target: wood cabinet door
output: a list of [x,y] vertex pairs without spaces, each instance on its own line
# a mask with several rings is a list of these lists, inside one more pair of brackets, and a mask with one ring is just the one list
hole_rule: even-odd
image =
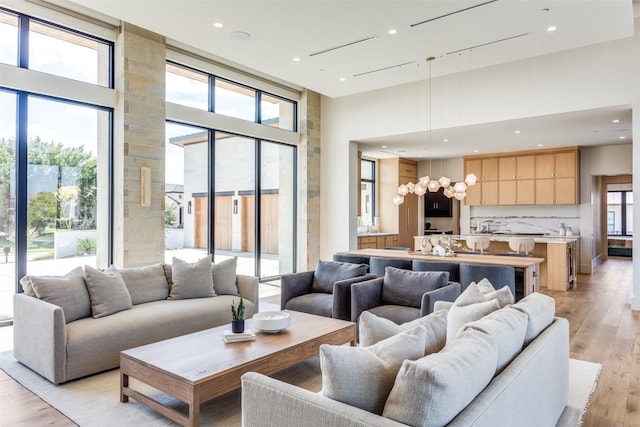
[[498,164],[499,173],[498,171],[499,180],[513,180],[517,178],[517,157],[504,157],[499,159]]
[[399,231],[398,236],[398,246],[413,248],[413,237],[418,234],[418,198],[414,195],[407,195],[403,204],[399,206],[399,216],[398,227]]
[[577,199],[576,184],[576,178],[557,178],[555,181],[555,204],[574,204],[578,203]]
[[516,204],[523,205],[531,205],[535,204],[535,180],[531,179],[526,180],[517,180],[517,188],[516,192],[517,196],[516,200]]
[[535,155],[535,178],[540,179],[554,178],[555,174],[555,154],[547,154],[543,155]]
[[535,179],[535,204],[554,204],[555,198],[555,179]]
[[481,181],[498,181],[498,158],[488,158],[486,159],[482,159],[481,163],[482,165],[482,176]]
[[467,188],[466,192],[467,194],[465,198],[463,199],[465,204],[469,206],[480,205],[482,200],[481,198],[482,188],[482,182],[478,182],[472,186]]
[[556,178],[571,178],[576,177],[577,152],[567,152],[565,153],[560,153],[556,154],[555,165]]
[[501,205],[513,205],[517,203],[517,181],[513,180],[499,180],[498,195],[498,203]]
[[517,157],[516,173],[517,179],[535,179],[535,155],[530,155],[528,156],[523,156]]
[[481,195],[482,201],[482,205],[498,205],[498,181],[486,181],[482,183],[482,190]]

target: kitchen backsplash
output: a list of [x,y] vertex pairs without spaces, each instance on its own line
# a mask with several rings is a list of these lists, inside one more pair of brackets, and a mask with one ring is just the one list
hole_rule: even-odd
[[525,233],[555,235],[560,235],[561,224],[564,224],[567,234],[579,235],[579,224],[580,218],[576,217],[528,217],[524,216],[512,217],[483,217],[479,216],[470,218],[470,229],[472,233],[475,228],[477,233],[485,232],[498,233]]

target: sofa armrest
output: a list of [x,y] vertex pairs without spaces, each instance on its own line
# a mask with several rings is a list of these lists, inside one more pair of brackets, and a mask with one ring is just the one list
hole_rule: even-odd
[[58,384],[66,381],[66,327],[63,310],[58,306],[39,299],[21,293],[14,295],[13,302],[14,313],[13,322],[14,348],[13,352],[16,359],[52,382]]
[[253,276],[237,274],[236,277],[236,282],[239,294],[243,298],[251,301],[254,305],[256,314],[259,310],[259,281],[257,277]]
[[380,305],[382,292],[383,277],[357,283],[351,286],[351,322],[357,322],[359,315],[364,311]]
[[312,287],[314,271],[306,271],[308,272],[303,272],[287,274],[281,276],[281,309],[285,309],[286,303],[291,299],[311,292],[311,287]]
[[445,286],[425,293],[422,297],[420,315],[422,317],[434,312],[435,308],[435,303],[438,301],[442,301],[453,302],[461,294],[461,285],[457,282],[450,282]]
[[383,417],[326,397],[310,391],[255,372],[249,372],[242,376],[241,398],[242,412],[242,425],[254,427],[321,427],[338,426],[361,427],[399,427],[405,425]]
[[341,280],[334,283],[333,292],[333,300],[332,317],[343,320],[350,321],[351,319],[351,286],[355,283],[357,283],[377,278],[376,276],[371,274],[367,274],[362,276]]

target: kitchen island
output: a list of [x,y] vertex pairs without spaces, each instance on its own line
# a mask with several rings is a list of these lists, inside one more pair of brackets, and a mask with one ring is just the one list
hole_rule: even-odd
[[[532,237],[536,244],[531,253],[533,257],[545,259],[540,265],[539,284],[549,290],[567,291],[571,287],[576,285],[577,271],[578,247],[577,242],[580,236],[532,235],[497,233],[489,233],[485,234],[471,234],[448,236],[456,240],[466,248],[466,237],[484,235],[488,236],[491,242],[487,254],[496,254],[512,252],[508,244],[510,237]],[[414,247],[419,250],[422,241],[425,236],[414,236]]]
[[345,255],[350,255],[368,257],[378,257],[433,261],[476,264],[495,265],[512,266],[523,271],[523,292],[525,297],[531,293],[539,291],[539,266],[545,259],[534,257],[509,257],[490,255],[456,254],[454,257],[443,257],[432,255],[425,255],[418,251],[393,250],[377,249],[362,249],[353,251],[341,252],[338,254]]

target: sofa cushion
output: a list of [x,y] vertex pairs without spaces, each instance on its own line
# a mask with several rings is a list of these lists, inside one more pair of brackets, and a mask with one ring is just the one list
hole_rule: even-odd
[[423,271],[414,271],[390,267],[386,267],[383,282],[381,300],[382,304],[407,306],[411,307],[420,308],[423,294],[447,285],[449,277],[449,272]]
[[322,376],[322,394],[331,399],[336,400],[372,413],[381,414],[387,397],[393,386],[396,375],[404,360],[414,360],[422,357],[425,345],[426,333],[424,327],[418,326],[409,331],[406,331],[368,347],[333,346],[325,344],[320,346],[320,357]]
[[412,321],[420,317],[420,310],[419,308],[396,305],[381,305],[366,310],[374,314],[379,317],[385,318],[390,320],[397,324],[400,324]]
[[497,352],[497,361],[496,372],[499,373],[520,353],[523,347],[525,335],[527,328],[527,316],[520,311],[514,310],[501,309],[491,313],[479,320],[465,324],[459,331],[458,336],[468,329],[476,329],[489,335],[495,340]]
[[162,263],[137,268],[117,269],[112,265],[107,271],[115,271],[119,273],[123,280],[131,297],[133,305],[149,302],[167,299],[169,292],[169,285],[166,279]]
[[515,299],[513,294],[508,286],[504,286],[500,289],[496,289],[490,281],[486,277],[477,283],[477,288],[485,298],[485,300],[498,299],[501,308],[514,303]]
[[60,277],[54,276],[27,276],[35,294],[38,298],[60,307],[64,312],[65,324],[75,320],[91,316],[91,304],[89,294],[85,285],[84,276],[82,267],[77,267],[65,275]]
[[31,276],[27,275],[26,275],[20,279],[19,282],[26,296],[27,295],[33,297],[37,297],[35,291],[31,282]]
[[212,265],[213,284],[214,290],[217,295],[231,295],[238,296],[239,294],[236,282],[237,256],[216,263]]
[[371,346],[385,339],[418,326],[424,327],[426,331],[425,349],[424,355],[440,351],[444,346],[446,342],[447,316],[447,310],[440,310],[423,317],[399,325],[392,321],[386,318],[380,317],[368,311],[364,311],[361,315],[359,321],[359,344],[362,346]]
[[365,275],[368,270],[368,265],[364,264],[357,264],[329,261],[325,261],[319,260],[313,275],[312,287],[311,288],[313,292],[333,293],[333,284],[338,281],[348,279]]
[[449,308],[447,322],[447,344],[451,342],[457,335],[461,327],[466,323],[478,320],[490,313],[500,308],[497,299],[464,305],[457,304],[458,300]]
[[479,394],[493,378],[497,360],[496,348],[492,338],[480,331],[469,329],[441,351],[424,357],[415,361],[408,360],[403,363],[384,407],[383,416],[408,425],[428,427],[442,426],[447,424]]
[[168,299],[176,300],[180,299],[199,298],[216,296],[213,286],[213,281],[211,257],[210,255],[199,260],[194,263],[190,263],[174,257],[172,259],[171,273],[172,273],[172,284]]
[[331,317],[333,308],[333,295],[324,293],[309,293],[291,299],[285,304],[285,309],[304,312],[306,313],[313,314],[325,317]]
[[107,271],[103,272],[87,265],[86,264],[84,274],[85,282],[90,296],[92,316],[96,318],[104,317],[132,307],[132,300],[125,284],[122,278],[117,271]]
[[524,341],[525,346],[535,339],[538,335],[552,323],[555,313],[555,300],[551,297],[538,293],[532,293],[515,304],[508,307],[526,313],[528,317],[527,329]]

